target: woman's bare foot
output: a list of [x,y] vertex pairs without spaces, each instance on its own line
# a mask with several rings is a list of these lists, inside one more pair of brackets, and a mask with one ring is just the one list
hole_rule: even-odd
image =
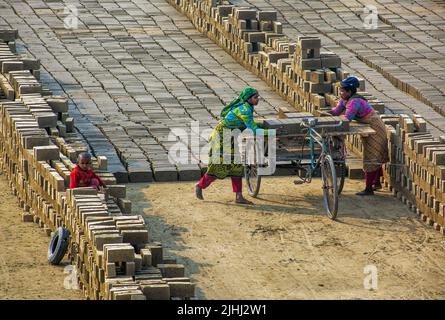
[[235,202],[239,204],[242,204],[253,205],[253,202],[250,201],[244,198],[242,194],[237,194],[236,196],[236,200]]
[[202,189],[199,184],[198,182],[196,185],[195,183],[195,193],[197,198],[201,200],[204,200],[203,196]]

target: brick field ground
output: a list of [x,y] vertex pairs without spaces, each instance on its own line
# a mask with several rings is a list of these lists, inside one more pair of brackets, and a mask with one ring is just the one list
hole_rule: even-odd
[[[362,188],[362,182],[347,179],[344,192],[340,198],[338,221],[331,221],[325,214],[320,180],[316,179],[311,184],[295,186],[291,177],[264,178],[259,200],[253,199],[255,206],[235,205],[230,180],[219,181],[204,191],[205,202],[195,199],[192,183],[133,184],[129,186],[130,197],[138,210],[146,214],[152,238],[163,243],[173,257],[185,265],[190,276],[197,281],[197,293],[199,298],[214,299],[444,299],[443,266],[445,262],[445,242],[442,235],[419,221],[417,217],[387,192],[380,192],[374,197],[361,198],[353,193]],[[377,269],[377,290],[371,291],[364,289],[364,267],[373,264]]]

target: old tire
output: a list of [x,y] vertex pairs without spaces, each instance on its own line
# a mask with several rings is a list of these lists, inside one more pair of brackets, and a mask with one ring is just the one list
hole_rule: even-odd
[[48,249],[48,262],[53,265],[58,265],[63,258],[67,251],[69,242],[69,230],[62,227],[59,227],[54,234],[51,239]]

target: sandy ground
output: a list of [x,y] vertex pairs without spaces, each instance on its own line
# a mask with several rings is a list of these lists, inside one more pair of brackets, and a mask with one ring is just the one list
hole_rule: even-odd
[[64,274],[64,269],[67,265],[66,259],[60,266],[50,266],[47,261],[47,250],[50,238],[46,236],[41,228],[36,224],[30,222],[26,223],[22,222],[20,214],[22,211],[18,206],[16,197],[12,195],[5,177],[0,174],[0,293],[0,299],[83,299],[80,290],[64,289],[64,282],[69,273]]
[[[361,181],[348,181],[340,201],[338,221],[331,221],[324,213],[320,180],[315,180],[310,184],[294,186],[290,177],[264,178],[259,199],[254,199],[255,206],[244,206],[234,204],[229,180],[219,181],[204,191],[205,201],[195,200],[192,183],[133,184],[128,186],[127,195],[133,202],[134,213],[145,213],[152,239],[163,243],[170,254],[186,266],[188,274],[196,281],[198,298],[206,299],[445,299],[444,285],[445,247],[444,237],[417,220],[416,216],[387,192],[381,192],[375,197],[361,198],[353,194],[363,186]],[[363,272],[369,264],[377,269],[370,283],[371,271]],[[365,289],[364,283],[375,286],[373,291]]]

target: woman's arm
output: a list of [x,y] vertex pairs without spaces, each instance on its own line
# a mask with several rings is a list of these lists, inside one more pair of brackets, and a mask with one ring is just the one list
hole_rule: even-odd
[[259,129],[264,131],[265,134],[267,134],[267,129],[263,129],[261,128],[261,124],[257,123],[254,121],[253,112],[253,108],[250,107],[245,104],[237,110],[235,110],[240,112],[237,115],[240,120],[242,120],[246,127],[250,129],[255,132]]
[[335,108],[331,109],[330,113],[335,116],[342,114],[345,109],[345,101],[342,99],[340,99],[340,100]]

